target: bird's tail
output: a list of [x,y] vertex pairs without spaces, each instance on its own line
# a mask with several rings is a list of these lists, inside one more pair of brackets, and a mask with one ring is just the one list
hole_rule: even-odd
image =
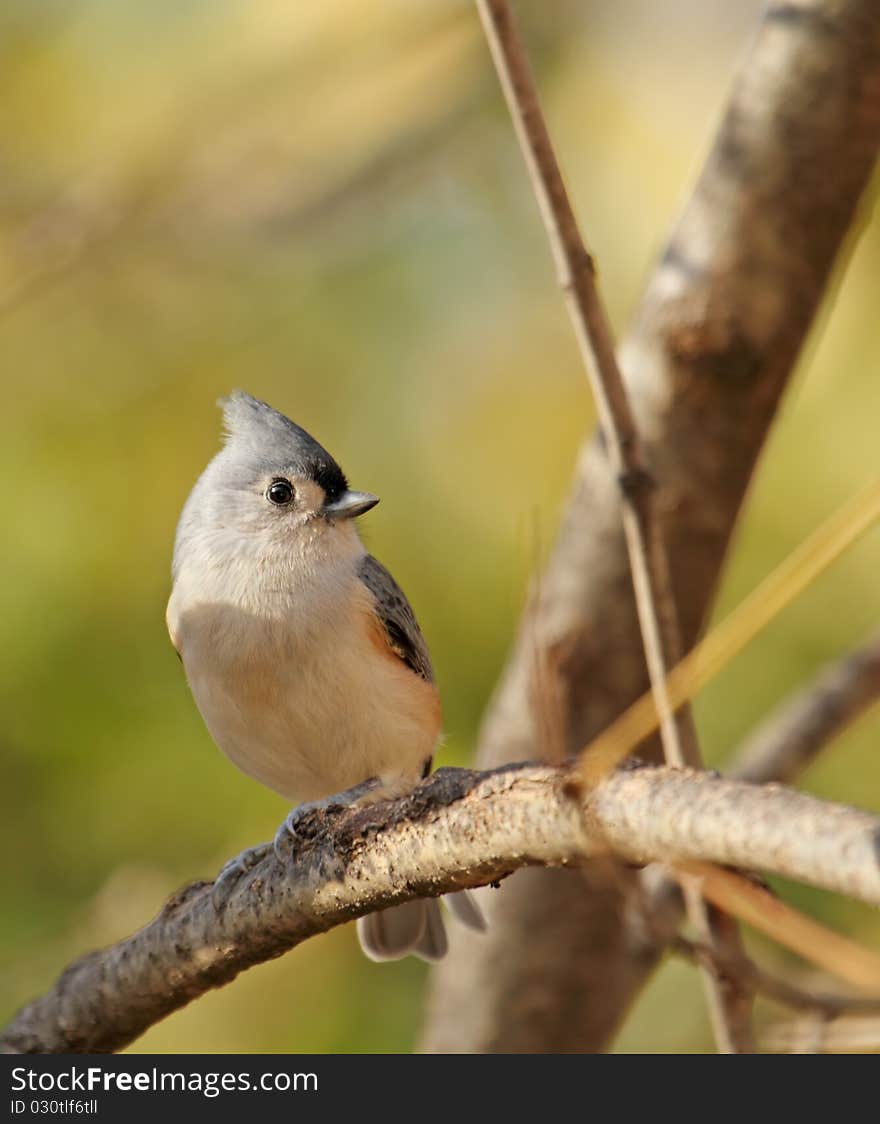
[[[362,949],[369,959],[376,961],[394,960],[412,954],[430,962],[440,960],[446,953],[448,945],[445,929],[438,902],[434,899],[418,899],[357,919],[357,932]],[[445,896],[445,900],[453,914],[468,927],[480,931],[485,931],[486,923],[482,913],[471,895],[466,890]]]

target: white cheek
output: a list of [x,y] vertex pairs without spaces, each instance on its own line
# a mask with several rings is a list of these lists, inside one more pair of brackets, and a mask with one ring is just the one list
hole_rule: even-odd
[[317,513],[323,505],[326,497],[323,489],[313,481],[294,478],[293,483],[296,489],[296,504],[298,509],[309,514]]

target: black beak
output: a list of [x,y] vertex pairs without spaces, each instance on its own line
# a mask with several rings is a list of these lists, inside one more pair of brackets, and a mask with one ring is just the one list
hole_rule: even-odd
[[350,519],[361,515],[373,508],[379,501],[379,497],[369,493],[349,490],[336,500],[330,503],[325,503],[321,510],[321,514],[332,519]]

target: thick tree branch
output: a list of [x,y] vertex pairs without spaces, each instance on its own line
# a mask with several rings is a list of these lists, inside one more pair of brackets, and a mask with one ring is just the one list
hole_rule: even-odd
[[[873,0],[803,0],[769,7],[737,80],[713,150],[650,283],[620,357],[637,424],[651,464],[664,484],[663,521],[684,646],[693,644],[712,598],[737,514],[758,454],[875,161],[880,135],[880,14]],[[449,958],[434,971],[433,1007],[422,1042],[428,1051],[577,1052],[603,1050],[659,957],[657,948],[639,944],[629,925],[640,916],[635,882],[593,866],[584,878],[558,871],[530,871],[511,879],[491,901],[491,930],[482,942],[456,933]],[[647,682],[619,522],[617,496],[602,446],[592,441],[582,452],[573,494],[553,557],[530,601],[517,645],[485,722],[479,759],[486,765],[541,755],[547,708],[570,753],[579,750],[646,689]]]
[[210,988],[221,986],[252,965],[277,956],[310,937],[370,911],[413,898],[496,881],[527,864],[576,866],[589,857],[614,853],[628,862],[705,860],[759,868],[880,904],[879,817],[825,802],[776,786],[751,786],[705,773],[649,767],[618,772],[583,797],[573,798],[569,770],[540,766],[511,766],[489,774],[442,769],[406,798],[330,816],[315,812],[302,826],[301,844],[288,865],[279,864],[271,854],[254,868],[220,914],[214,908],[208,883],[197,883],[174,897],[155,920],[127,940],[72,964],[48,994],[24,1008],[0,1037],[0,1049],[13,1052],[93,1052],[120,1049],[154,1023]]

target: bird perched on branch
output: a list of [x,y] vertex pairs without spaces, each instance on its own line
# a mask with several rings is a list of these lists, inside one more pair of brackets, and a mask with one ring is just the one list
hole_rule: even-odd
[[[335,459],[304,430],[266,404],[238,390],[223,403],[227,442],[201,475],[186,502],[177,529],[167,624],[198,707],[215,743],[243,771],[292,801],[308,802],[293,809],[275,836],[275,851],[282,860],[296,837],[298,820],[311,808],[396,796],[408,790],[429,772],[441,727],[440,702],[427,647],[408,601],[388,571],[364,549],[353,521],[379,503],[377,496],[352,490]],[[358,934],[365,953],[374,960],[396,959],[411,952],[429,961],[443,957],[448,943],[436,900],[417,900],[359,919]],[[215,885],[215,900],[220,908],[241,875],[268,852],[264,845],[229,863]],[[464,891],[447,897],[454,913],[470,927],[484,928],[482,914]]]

